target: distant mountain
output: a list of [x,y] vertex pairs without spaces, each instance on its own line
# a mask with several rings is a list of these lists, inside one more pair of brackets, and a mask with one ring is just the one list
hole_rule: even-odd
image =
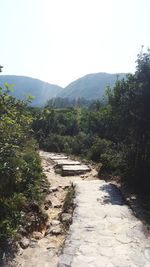
[[71,100],[76,99],[83,98],[86,100],[94,100],[102,97],[105,91],[107,85],[111,85],[109,86],[114,86],[116,80],[124,78],[127,75],[123,73],[118,74],[98,73],[93,74],[89,74],[76,80],[68,85],[67,87],[63,88],[57,85],[50,84],[40,80],[28,77],[11,75],[0,75],[0,87],[6,82],[14,85],[13,89],[14,89],[13,95],[19,99],[23,99],[30,94],[36,98],[32,101],[32,106],[44,106],[48,100],[56,98],[63,98]]
[[14,85],[13,89],[14,89],[13,95],[18,98],[21,99],[25,99],[26,96],[30,94],[31,95],[35,97],[36,98],[32,101],[32,105],[37,106],[42,106],[46,104],[49,99],[56,97],[56,96],[60,91],[61,93],[62,88],[56,85],[50,84],[37,79],[32,78],[28,77],[11,75],[0,75],[0,86],[3,86],[4,83],[12,84]]
[[111,85],[109,86],[114,86],[115,83],[117,79],[120,79],[125,78],[126,74],[122,73],[117,74],[101,73],[96,73],[94,74],[89,74],[79,79],[78,79],[71,83],[57,94],[57,98],[58,97],[73,99],[80,98],[84,98],[88,100],[96,99],[101,98],[104,93],[106,86]]

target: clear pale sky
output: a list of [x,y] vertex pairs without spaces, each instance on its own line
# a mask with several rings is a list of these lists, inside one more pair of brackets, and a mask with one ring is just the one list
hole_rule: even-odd
[[28,76],[41,79],[42,80],[64,86],[78,78],[89,73],[100,72],[108,72],[112,73],[125,72],[134,72],[137,53],[141,50],[141,44],[146,48],[150,46],[150,0],[0,0],[0,64],[4,66],[3,74],[11,74]]

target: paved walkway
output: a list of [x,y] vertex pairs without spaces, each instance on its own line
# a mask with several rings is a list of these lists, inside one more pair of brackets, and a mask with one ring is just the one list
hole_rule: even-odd
[[[114,185],[101,180],[95,180],[96,170],[92,167],[91,172],[81,175],[62,177],[59,173],[55,173],[54,167],[58,159],[64,155],[53,155],[54,159],[50,161],[52,154],[40,151],[42,159],[44,172],[50,184],[50,193],[47,197],[52,204],[46,211],[49,217],[48,224],[48,229],[50,233],[54,223],[58,222],[61,228],[61,222],[59,222],[59,215],[62,211],[62,206],[65,198],[66,192],[65,188],[69,186],[73,182],[76,194],[75,201],[76,207],[73,216],[73,223],[70,227],[69,233],[64,246],[63,253],[59,256],[60,249],[66,236],[63,231],[58,235],[46,234],[41,240],[31,240],[30,246],[25,250],[20,250],[18,255],[15,260],[14,266],[19,267],[106,267],[150,267],[150,239],[147,234],[146,230],[143,225],[132,213],[128,206],[125,204],[119,191]],[[70,160],[65,157],[65,161],[69,164]]]
[[[47,207],[45,211],[48,215],[47,228],[48,232],[57,228],[57,234],[54,233],[46,234],[44,228],[43,234],[43,239],[37,240],[33,237],[31,237],[30,244],[25,250],[20,248],[13,262],[13,266],[18,267],[58,267],[58,262],[59,254],[63,244],[66,237],[66,233],[63,229],[62,223],[60,221],[60,214],[62,213],[62,209],[65,197],[67,192],[67,188],[71,186],[72,182],[83,179],[88,180],[94,179],[94,177],[97,173],[93,167],[91,171],[83,175],[78,175],[68,176],[62,177],[61,174],[55,172],[55,166],[60,160],[67,161],[64,163],[70,163],[70,159],[63,155],[54,154],[42,151],[40,151],[40,154],[42,161],[43,170],[50,184],[50,190],[45,200]],[[58,230],[61,231],[58,235]],[[77,163],[76,161],[71,163]],[[9,267],[6,264],[5,267]]]
[[60,257],[58,266],[61,267],[133,267],[137,266],[144,267],[150,267],[150,239],[146,236],[146,232],[142,224],[132,213],[128,206],[126,206],[118,190],[115,186],[101,180],[96,180],[92,181],[79,181],[74,183],[76,188],[76,200],[75,198],[76,207],[74,212],[73,223],[70,228],[69,236],[66,241],[63,253]]

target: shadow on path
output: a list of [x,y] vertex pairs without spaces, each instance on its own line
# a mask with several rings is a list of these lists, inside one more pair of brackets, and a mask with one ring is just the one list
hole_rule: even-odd
[[125,204],[125,200],[124,200],[122,195],[119,189],[113,184],[106,184],[101,186],[100,185],[100,190],[104,191],[105,193],[103,201],[104,204],[121,205],[124,205]]

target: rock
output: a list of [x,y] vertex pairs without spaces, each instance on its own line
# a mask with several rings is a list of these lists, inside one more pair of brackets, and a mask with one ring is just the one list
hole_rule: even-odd
[[58,191],[58,188],[56,187],[50,187],[50,192],[54,192]]
[[134,195],[132,195],[131,198],[131,200],[136,200],[136,196]]
[[48,172],[51,170],[49,167],[45,167],[45,171]]
[[29,219],[29,222],[34,223],[36,220],[36,218],[34,214],[32,215],[30,215],[28,219]]
[[59,202],[55,201],[56,202],[52,202],[54,203],[52,204],[54,208],[61,208],[62,206],[63,205]]
[[33,234],[33,238],[36,238],[34,239],[39,240],[43,238],[43,236],[41,232],[34,231]]
[[24,237],[20,242],[20,245],[22,249],[26,249],[30,244],[30,240],[28,238]]
[[34,239],[31,239],[30,246],[31,248],[35,248],[38,247],[38,241]]
[[59,155],[52,155],[50,158],[52,161],[61,160],[67,159],[68,157],[67,156]]
[[47,229],[45,233],[45,237],[46,236],[50,234],[51,225],[47,225]]
[[50,193],[50,189],[46,187],[43,188],[43,193]]
[[60,187],[64,190],[69,188],[71,186],[67,185],[61,185],[63,186],[58,186]]
[[56,235],[58,235],[62,233],[62,230],[60,226],[58,225],[54,226],[52,226],[49,230],[49,234]]
[[20,214],[22,218],[25,217],[26,213],[23,211],[21,211]]
[[20,227],[19,228],[18,233],[24,236],[28,235],[27,234],[26,228],[25,230],[22,226]]
[[62,213],[61,218],[62,222],[70,222],[71,224],[72,219],[72,215],[68,213]]
[[66,176],[73,175],[83,174],[92,170],[91,169],[89,166],[85,165],[63,165],[62,168],[62,176]]
[[45,205],[51,206],[52,204],[52,202],[50,198],[48,196],[44,202],[44,206]]
[[49,205],[45,205],[44,208],[46,210],[50,209],[49,208]]
[[20,249],[18,251],[18,255],[21,256],[22,255],[24,250],[20,247]]
[[58,220],[53,220],[51,223],[52,226],[55,226],[60,224],[60,221]]
[[47,250],[55,249],[57,248],[53,245],[51,245],[47,247]]

